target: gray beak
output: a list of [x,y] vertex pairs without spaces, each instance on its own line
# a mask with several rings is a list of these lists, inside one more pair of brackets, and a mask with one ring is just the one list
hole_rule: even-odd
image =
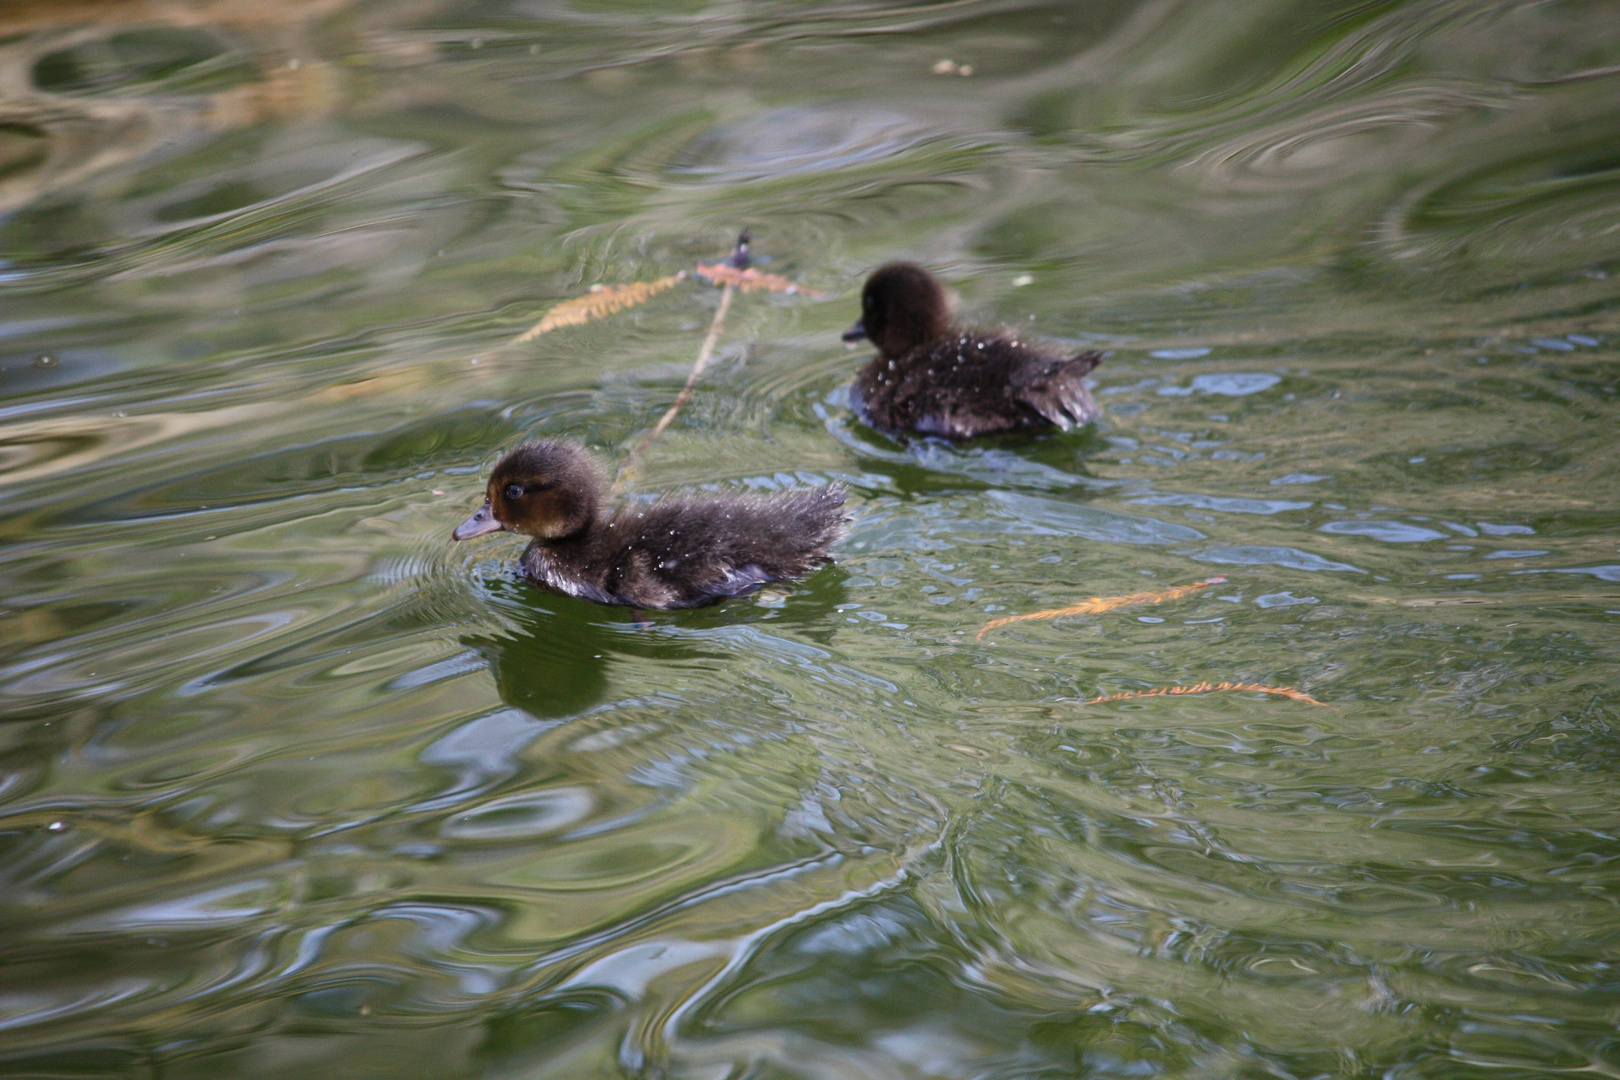
[[863,320],[858,320],[850,329],[843,333],[842,338],[843,342],[853,342],[861,340],[866,337],[866,332],[863,324]]
[[487,500],[475,513],[453,531],[451,538],[457,542],[501,530],[506,527],[493,516],[491,505]]

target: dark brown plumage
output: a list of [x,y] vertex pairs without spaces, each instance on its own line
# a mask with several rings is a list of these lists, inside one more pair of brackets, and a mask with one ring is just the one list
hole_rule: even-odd
[[906,262],[879,267],[868,279],[862,293],[862,317],[843,338],[848,341],[870,338],[881,353],[859,373],[850,391],[851,405],[863,419],[881,430],[943,436],[958,441],[989,434],[1055,426],[1063,430],[1094,420],[1099,412],[1083,381],[1103,357],[1098,351],[1068,357],[1054,355],[1039,345],[1001,330],[952,324],[944,291],[927,271]]
[[605,515],[600,509],[602,478],[585,450],[571,443],[551,441],[524,445],[509,453],[492,471],[485,504],[452,534],[457,541],[507,528],[534,538],[521,557],[522,570],[538,586],[595,602],[655,609],[699,607],[751,592],[767,582],[801,578],[831,560],[827,550],[842,534],[844,491],[839,483],[766,496],[667,496],[651,503],[625,505]]

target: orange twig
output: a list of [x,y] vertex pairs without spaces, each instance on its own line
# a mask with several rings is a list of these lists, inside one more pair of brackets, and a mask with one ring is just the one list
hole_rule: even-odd
[[1223,583],[1228,579],[1222,577],[1215,577],[1187,585],[1177,586],[1162,590],[1112,597],[1096,597],[1070,606],[1025,614],[1002,617],[991,620],[982,626],[975,637],[981,640],[986,632],[1005,625],[1028,620],[1045,620],[1071,615],[1098,614],[1125,606],[1150,603],[1155,604],[1180,598],[1212,585]]
[[779,275],[764,273],[752,268],[740,269],[725,262],[711,265],[699,264],[695,269],[695,273],[714,284],[731,286],[743,291],[764,290],[802,295],[814,298],[824,296],[821,292],[794,283]]
[[[722,263],[709,266],[700,264],[695,271],[707,280],[724,285],[717,309],[693,367],[674,401],[651,431],[631,448],[625,464],[613,486],[615,495],[625,489],[634,476],[640,454],[660,434],[670,425],[681,409],[693,395],[697,383],[712,356],[735,292],[739,289],[768,288],[779,291],[796,291],[792,284],[774,275],[762,275],[748,268],[750,233],[745,228],[739,236],[731,256]],[[775,283],[780,282],[785,287],[779,290]]]
[[1259,692],[1278,695],[1320,707],[1330,707],[1306,693],[1297,689],[1252,683],[1237,683],[1229,682],[1211,683],[1206,681],[1189,686],[1164,687],[1145,690],[1124,692],[1090,699],[1082,704],[1089,705],[1146,697],[1200,694],[1221,691]]
[[697,382],[712,356],[735,290],[732,285],[727,284],[722,293],[720,301],[708,332],[703,342],[697,359],[680,391],[672,404],[652,430],[630,451],[629,458],[633,462],[647,445],[667,428],[684,405],[693,395]]
[[615,285],[595,285],[588,294],[562,301],[548,310],[541,320],[529,329],[511,340],[508,345],[522,344],[559,327],[578,325],[641,303],[670,288],[685,278],[687,272],[682,272],[650,282],[638,282]]

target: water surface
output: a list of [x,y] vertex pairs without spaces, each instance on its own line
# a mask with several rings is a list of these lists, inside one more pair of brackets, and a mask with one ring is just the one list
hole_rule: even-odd
[[[626,0],[258,0],[177,7],[29,2],[0,11],[0,754],[0,1071],[17,1076],[1071,1077],[1613,1075],[1620,1066],[1617,690],[1620,144],[1620,10],[1608,3],[633,3]],[[825,294],[740,294],[700,391],[638,468],[635,492],[848,483],[854,520],[834,566],[797,588],[639,625],[626,613],[541,594],[513,577],[514,539],[450,544],[499,452],[525,437],[571,435],[618,465],[674,399],[720,296],[691,278],[636,309],[503,348],[550,305],[599,285],[652,280],[721,256],[746,224],[763,268]],[[866,355],[839,344],[865,272],[897,255],[935,267],[972,315],[1110,353],[1095,377],[1104,420],[1082,433],[957,447],[889,441],[852,420],[841,392]],[[974,633],[986,619],[1220,576],[1225,583],[1176,602]],[[1250,692],[1083,703],[1130,690],[1226,680],[1299,687],[1330,708]]]

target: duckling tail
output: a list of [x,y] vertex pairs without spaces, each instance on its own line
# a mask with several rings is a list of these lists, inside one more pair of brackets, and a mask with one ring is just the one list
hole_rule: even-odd
[[1029,386],[1021,396],[1024,401],[1054,425],[1064,430],[1095,420],[1100,412],[1083,380],[1097,367],[1103,357],[1101,352],[1089,351],[1065,360],[1059,361]]

